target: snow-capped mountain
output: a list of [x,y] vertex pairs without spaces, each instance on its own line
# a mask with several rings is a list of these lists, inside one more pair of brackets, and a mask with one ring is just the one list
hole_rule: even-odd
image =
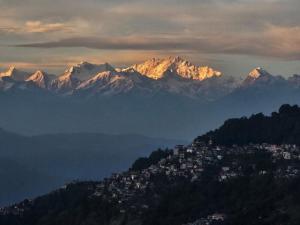
[[72,76],[64,75],[62,75],[55,79],[51,82],[51,90],[55,91],[56,92],[65,93],[74,90],[81,82],[80,80]]
[[58,92],[69,92],[75,90],[81,83],[82,82],[91,79],[91,78],[99,73],[107,71],[115,71],[115,70],[112,66],[107,63],[101,64],[93,64],[86,62],[82,62],[78,64],[73,66],[72,66],[65,71],[65,72],[52,82],[52,89],[57,91]]
[[[100,73],[90,79],[84,81],[78,85],[75,92],[78,93],[85,93],[91,96],[95,94],[110,95],[117,95],[117,94],[137,92],[140,94],[149,96],[158,93],[164,93],[183,96],[193,98],[214,99],[225,93],[223,92],[229,93],[232,89],[234,83],[232,79],[230,84],[225,81],[229,79],[218,76],[214,76],[202,80],[189,78],[172,71],[171,69],[167,69],[162,75],[160,79],[158,79],[142,74],[133,67],[123,69],[117,69],[114,71],[108,71]],[[172,59],[166,59],[165,61],[176,63],[175,62],[184,61],[179,58]],[[187,67],[187,71],[183,72],[183,68],[181,68],[182,74],[189,74],[189,70]],[[175,68],[175,63],[172,67]]]
[[28,82],[32,83],[41,88],[43,88],[48,89],[51,85],[52,80],[56,79],[55,78],[55,75],[51,75],[46,73],[46,72],[39,70],[38,70],[27,79],[26,78],[26,82]]
[[[42,71],[31,73],[23,81],[20,76],[16,76],[18,70],[12,68],[6,73],[1,73],[0,82],[0,100],[1,104],[0,117],[0,124],[6,124],[8,129],[34,134],[43,133],[92,131],[115,133],[140,133],[144,135],[168,137],[183,137],[187,138],[215,127],[228,117],[250,115],[256,112],[269,112],[280,105],[287,103],[294,104],[300,104],[300,75],[295,75],[287,79],[283,76],[273,75],[266,70],[260,67],[254,69],[241,80],[228,76],[208,67],[198,67],[180,58],[155,59],[149,60],[144,63],[126,68],[114,68],[108,64],[94,64],[83,62],[69,68],[56,78]],[[10,117],[11,124],[6,123]]]
[[198,67],[183,59],[179,57],[172,57],[165,59],[158,59],[154,58],[147,61],[141,64],[137,64],[131,67],[129,67],[137,71],[141,74],[150,78],[155,79],[160,79],[164,77],[168,74],[176,75],[184,78],[196,80],[204,80],[216,76],[221,76],[222,73],[211,68],[206,66],[204,67]]
[[126,94],[135,92],[137,94],[147,95],[155,93],[159,87],[155,85],[155,81],[147,77],[145,77],[133,70],[117,70],[120,72],[114,71],[108,71],[102,72],[91,78],[81,83],[76,89],[74,93],[79,94],[84,94],[89,96],[100,95],[107,96],[111,96],[121,94]]
[[[276,106],[287,103],[294,104],[298,103],[298,100],[300,96],[300,88],[294,87],[290,81],[282,76],[278,75],[273,75],[266,70],[260,67],[259,67],[252,70],[240,84],[228,95],[220,99],[219,104],[223,104],[231,108],[235,111],[245,114],[254,109],[258,109],[261,111],[264,111],[261,109],[269,109]],[[252,107],[253,109],[249,109]]]
[[76,89],[77,93],[87,93],[89,96],[97,94],[101,94],[106,96],[109,95],[115,95],[121,93],[125,93],[129,91],[133,88],[134,84],[134,82],[129,78],[120,73],[113,72],[109,71],[105,71],[98,74],[90,79],[87,80],[81,83]]
[[[32,86],[41,88],[47,91],[70,96],[74,95],[91,97],[96,96],[113,96],[131,93],[141,96],[145,95],[150,96],[159,93],[166,95],[173,95],[186,97],[203,101],[213,101],[223,97],[233,92],[238,89],[245,89],[254,88],[263,91],[266,89],[272,89],[289,85],[296,87],[300,85],[295,85],[300,79],[297,75],[287,80],[281,76],[274,76],[264,69],[260,67],[256,68],[250,72],[244,80],[240,83],[235,79],[211,68],[207,66],[196,66],[185,60],[179,57],[170,57],[165,59],[150,59],[143,63],[134,65],[124,69],[116,68],[107,63],[99,64],[94,64],[86,62],[82,62],[66,69],[62,75],[56,77],[39,70],[32,74],[18,70],[12,66],[8,71],[0,73],[0,87],[2,91],[14,89],[27,90],[32,88]],[[26,82],[25,86],[22,82]]]
[[28,72],[23,71],[19,70],[12,66],[8,68],[7,71],[1,72],[0,73],[0,78],[7,77],[9,77],[14,80],[19,81],[23,81],[27,79],[30,75],[30,73]]
[[281,76],[277,75],[278,76],[274,76],[264,69],[260,67],[258,67],[251,71],[242,84],[242,87],[256,86],[273,85],[278,85],[287,83],[287,80]]
[[102,72],[109,71],[115,71],[115,70],[111,65],[107,63],[101,64],[93,64],[86,62],[82,62],[78,64],[73,66],[72,66],[65,71],[61,76],[67,76],[78,79],[78,80],[82,81],[87,80],[91,78],[97,74]]
[[271,76],[271,74],[267,71],[261,67],[258,67],[256,68],[249,73],[248,77],[253,79],[255,80],[261,77],[266,76]]
[[258,68],[253,69],[248,75],[245,80],[244,79],[243,85],[249,85],[253,84],[258,80],[263,79],[270,78],[272,75],[261,67],[256,67]]
[[[139,94],[146,95],[158,93],[166,93],[180,95],[195,98],[199,97],[204,98],[209,91],[206,87],[210,82],[209,86],[213,87],[215,82],[217,88],[213,88],[216,91],[222,90],[231,91],[231,85],[225,82],[227,87],[225,88],[220,80],[222,74],[208,67],[197,67],[178,57],[174,58],[169,58],[162,60],[158,59],[154,59],[147,61],[139,66],[135,65],[124,69],[116,69],[107,63],[98,65],[84,62],[71,67],[63,74],[53,81],[51,85],[52,90],[65,93],[72,94],[89,96],[98,95],[111,96],[126,93],[138,92]],[[151,71],[156,71],[156,76],[150,76]],[[142,67],[149,72],[146,73],[143,72],[141,65],[145,65]],[[155,62],[155,65],[150,66],[149,62]],[[160,74],[160,79],[157,79],[157,74]],[[209,83],[203,81],[211,80]],[[216,93],[215,96],[221,95]],[[160,65],[156,64],[160,61]],[[219,88],[221,84],[223,87]],[[206,89],[205,92],[202,88]]]
[[33,86],[29,85],[32,83],[28,83],[27,80],[31,77],[30,72],[21,71],[21,70],[14,68],[16,67],[11,66],[5,71],[0,73],[0,91],[9,92],[7,91],[18,90],[22,90],[20,91],[27,90],[33,88]]

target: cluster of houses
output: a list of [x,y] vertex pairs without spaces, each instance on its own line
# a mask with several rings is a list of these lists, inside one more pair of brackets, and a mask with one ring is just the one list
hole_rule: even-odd
[[3,207],[1,208],[0,206],[0,215],[12,215],[17,216],[22,215],[27,208],[28,205],[34,201],[30,200],[28,200],[28,199],[24,201],[17,205],[17,204],[10,207]]
[[224,220],[226,219],[226,215],[218,213],[217,213],[210,215],[205,218],[202,218],[195,221],[191,223],[183,224],[186,225],[219,225],[223,224]]
[[[125,213],[129,210],[133,210],[136,215],[140,214],[151,207],[149,203],[156,197],[155,192],[156,180],[154,178],[160,177],[171,182],[177,179],[184,179],[187,181],[194,182],[200,179],[203,174],[208,172],[207,168],[213,166],[219,171],[216,178],[220,182],[226,182],[226,180],[243,175],[243,165],[238,160],[236,156],[248,154],[254,154],[260,152],[270,154],[273,163],[280,162],[281,166],[277,168],[278,176],[291,177],[300,175],[300,150],[298,146],[293,145],[252,144],[241,146],[234,145],[229,147],[215,145],[211,142],[207,143],[195,140],[192,144],[187,146],[177,145],[167,157],[161,159],[158,163],[154,164],[147,168],[139,171],[130,170],[124,173],[114,174],[109,178],[97,183],[90,198],[102,198],[117,205],[121,213]],[[12,207],[8,208],[0,208],[0,214],[8,214],[7,210],[17,213],[23,213],[19,210]],[[212,224],[204,222],[216,220],[212,217],[201,220],[198,224]],[[257,172],[262,175],[268,173],[268,170],[261,168]],[[145,196],[147,196],[151,199],[149,202]],[[255,162],[253,162],[253,168],[255,168]]]
[[[296,176],[300,174],[299,161],[300,163],[300,151],[298,147],[294,145],[251,144],[243,146],[234,146],[228,147],[215,145],[211,142],[207,144],[200,141],[194,141],[191,145],[185,146],[181,145],[177,145],[169,156],[161,159],[158,163],[154,164],[147,168],[140,171],[129,171],[119,174],[114,174],[109,178],[98,184],[92,197],[100,197],[116,203],[120,206],[120,212],[125,213],[128,209],[135,210],[135,213],[141,213],[151,207],[144,202],[148,202],[143,197],[145,193],[149,193],[155,185],[153,177],[162,176],[167,180],[171,181],[180,178],[194,182],[201,178],[202,174],[207,172],[206,168],[211,165],[219,169],[219,173],[217,179],[222,182],[235,177],[243,175],[243,169],[241,165],[233,156],[248,154],[252,154],[263,151],[271,154],[273,161],[286,161],[287,167],[279,168],[278,175],[282,176],[291,177]],[[256,172],[260,174],[267,174],[267,170],[262,169]],[[252,166],[255,167],[255,161]]]

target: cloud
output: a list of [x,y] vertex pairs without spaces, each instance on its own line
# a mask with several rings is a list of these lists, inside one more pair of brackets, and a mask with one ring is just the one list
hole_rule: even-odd
[[69,25],[62,23],[44,23],[40,21],[28,21],[24,23],[26,24],[17,25],[19,24],[10,24],[6,26],[0,26],[0,33],[5,34],[15,34],[19,36],[23,35],[32,34],[37,33],[35,34],[50,33],[62,32],[65,33],[70,33],[74,32],[74,29]]
[[300,0],[158,0],[53,0],[0,0],[1,9],[0,22],[0,32],[1,48],[0,62],[17,61],[35,62],[42,59],[50,64],[57,59],[62,61],[66,58],[79,57],[83,59],[89,59],[90,54],[94,58],[109,59],[112,63],[117,62],[121,64],[126,63],[131,56],[130,62],[138,61],[147,57],[177,54],[190,56],[191,60],[201,54],[201,59],[207,55],[220,59],[226,58],[236,62],[237,57],[252,65],[259,63],[261,60],[286,61],[300,60],[299,28],[300,15],[299,11],[300,5]]
[[84,47],[93,49],[114,50],[156,50],[175,49],[173,50],[180,49],[185,49],[186,45],[190,44],[187,42],[183,42],[175,38],[171,38],[145,37],[137,36],[135,37],[123,37],[119,38],[107,37],[103,38],[89,37],[84,37],[64,39],[59,41],[52,42],[36,43],[16,45],[16,47],[24,47],[47,48],[72,47]]
[[24,31],[31,33],[45,33],[50,32],[67,31],[72,31],[72,28],[62,23],[44,23],[40,21],[27,21],[25,25],[25,27]]
[[139,36],[117,37],[104,37],[100,38],[96,37],[86,37],[70,38],[52,42],[45,42],[25,44],[16,45],[16,47],[45,48],[81,47],[93,49],[107,50],[156,51],[181,51],[199,53],[235,54],[249,55],[271,57],[280,58],[286,60],[300,60],[300,27],[284,27],[269,25],[267,25],[263,31],[262,30],[258,36],[256,32],[236,35],[226,34],[220,35],[208,34],[197,37],[178,36],[174,37],[170,35],[162,36]]

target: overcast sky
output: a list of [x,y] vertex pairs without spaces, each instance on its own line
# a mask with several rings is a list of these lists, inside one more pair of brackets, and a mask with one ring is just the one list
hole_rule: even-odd
[[12,65],[29,70],[36,68],[46,69],[58,73],[64,70],[66,66],[82,61],[88,61],[98,63],[107,61],[116,66],[125,66],[154,57],[162,57],[179,55],[198,65],[209,65],[229,75],[245,75],[254,67],[261,66],[275,74],[291,75],[295,73],[300,74],[300,0],[295,0],[0,0],[0,68]]

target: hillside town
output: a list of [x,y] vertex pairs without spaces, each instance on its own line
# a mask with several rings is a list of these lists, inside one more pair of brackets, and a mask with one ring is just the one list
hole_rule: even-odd
[[[141,171],[129,171],[119,174],[114,174],[109,178],[98,184],[93,196],[96,197],[102,197],[119,204],[122,212],[126,212],[127,208],[138,210],[140,214],[142,210],[150,208],[145,203],[137,201],[138,196],[142,196],[151,190],[155,185],[155,177],[162,176],[170,181],[182,178],[191,182],[194,182],[200,179],[210,165],[214,166],[219,169],[218,182],[224,182],[229,179],[239,176],[243,176],[242,166],[231,156],[247,154],[253,154],[263,152],[272,154],[273,161],[284,162],[282,166],[278,167],[276,172],[279,177],[294,177],[300,175],[300,153],[299,148],[295,145],[252,144],[244,146],[235,146],[229,147],[214,145],[211,143],[207,144],[195,141],[192,145],[184,146],[179,144],[174,148],[173,153],[166,158],[161,159],[158,163],[147,168]],[[256,172],[263,175],[269,172],[269,171],[262,169]],[[255,162],[252,166],[255,167]]]
[[[267,155],[271,156],[272,162],[276,167],[275,171],[266,165],[258,165],[255,157],[253,162],[249,161],[247,165],[253,169],[253,173],[261,176],[276,172],[275,173],[278,178],[290,178],[299,176],[300,172],[300,151],[298,146],[286,144],[282,145],[262,144],[251,144],[243,146],[239,146],[235,145],[230,147],[215,145],[211,140],[208,144],[196,140],[189,146],[177,145],[170,153],[167,157],[162,158],[156,163],[145,169],[139,170],[129,170],[125,172],[112,174],[112,176],[87,187],[92,190],[89,198],[93,199],[100,198],[118,207],[119,213],[124,214],[129,212],[140,215],[147,211],[155,202],[158,197],[159,187],[160,182],[172,185],[178,181],[193,182],[197,182],[213,168],[217,175],[215,178],[219,182],[225,182],[236,177],[243,176],[246,170],[243,161],[244,156]],[[21,215],[33,204],[34,200],[27,200],[21,204],[6,208],[0,208],[0,215]],[[225,220],[226,216],[220,212],[216,212],[213,215],[190,224],[212,224]],[[66,189],[68,185],[61,188]]]

